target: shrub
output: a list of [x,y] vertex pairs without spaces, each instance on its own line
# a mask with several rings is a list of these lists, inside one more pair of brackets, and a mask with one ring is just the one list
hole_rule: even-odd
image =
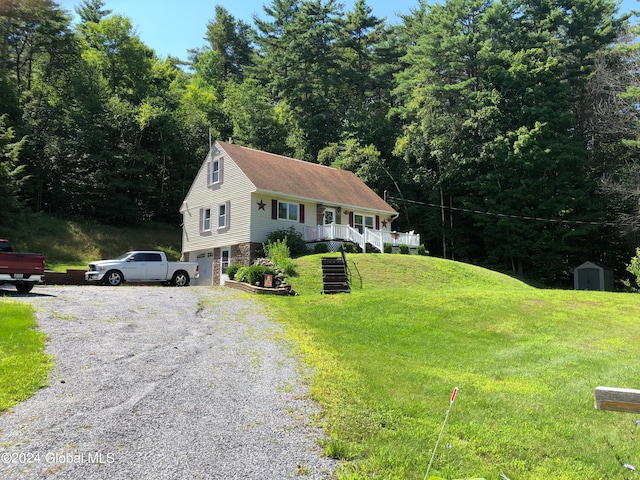
[[235,281],[242,282],[246,282],[246,281],[248,266],[241,266],[236,272],[234,278]]
[[429,252],[423,244],[419,245],[417,250],[417,254],[423,256],[428,256],[429,254]]
[[400,254],[404,254],[406,255],[410,253],[410,249],[408,245],[406,244],[401,244],[399,247],[399,252]]
[[391,243],[385,242],[383,246],[383,249],[384,253],[392,253],[393,251],[393,247]]
[[345,253],[356,253],[356,249],[355,245],[351,242],[345,242],[343,245],[343,246]]
[[626,270],[634,276],[637,285],[640,286],[640,248],[636,248],[635,255],[636,256],[632,257],[630,262],[627,266]]
[[237,271],[235,276],[236,280],[242,282],[247,283],[253,285],[259,284],[259,286],[264,286],[264,274],[270,274],[275,275],[275,272],[272,268],[258,265],[253,265],[251,266],[243,266]]
[[292,226],[287,229],[283,229],[272,232],[267,236],[267,243],[271,242],[273,243],[279,240],[284,240],[289,248],[291,257],[295,257],[307,254],[308,252],[307,246],[302,234],[296,230],[293,226]]
[[319,243],[314,246],[314,253],[319,254],[327,253],[329,252],[329,248],[326,243]]
[[290,255],[290,249],[287,243],[287,236],[285,239],[277,240],[273,242],[268,240],[267,244],[263,244],[263,248],[266,256],[277,268],[283,271],[286,276],[293,276],[297,275],[294,264]]
[[285,276],[294,276],[294,277],[298,275],[293,260],[289,258],[284,261],[281,266],[277,267],[284,273]]
[[232,264],[227,267],[226,273],[228,276],[230,280],[234,280],[235,277],[238,270],[243,266],[239,264]]
[[284,239],[280,239],[273,241],[268,240],[266,244],[263,244],[263,248],[265,255],[276,267],[280,267],[280,264],[285,260],[291,258],[290,249],[287,243],[287,238],[285,237]]

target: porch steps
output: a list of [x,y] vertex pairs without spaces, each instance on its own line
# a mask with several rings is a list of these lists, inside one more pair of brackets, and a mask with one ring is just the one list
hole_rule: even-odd
[[342,258],[328,257],[324,257],[320,260],[322,261],[323,285],[323,294],[346,293],[350,293],[350,289],[345,262]]

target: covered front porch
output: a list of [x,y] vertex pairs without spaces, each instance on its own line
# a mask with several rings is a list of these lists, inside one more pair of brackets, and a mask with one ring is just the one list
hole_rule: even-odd
[[405,233],[379,230],[363,227],[361,232],[357,229],[348,225],[338,224],[330,224],[326,225],[306,226],[304,230],[304,241],[309,242],[340,241],[348,241],[360,246],[363,252],[367,250],[367,243],[380,252],[384,252],[384,244],[388,243],[394,246],[407,245],[411,248],[417,248],[420,244],[420,235],[412,232]]

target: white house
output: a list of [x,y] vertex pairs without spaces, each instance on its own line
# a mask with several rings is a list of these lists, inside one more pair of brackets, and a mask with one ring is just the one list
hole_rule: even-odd
[[182,252],[184,261],[197,261],[200,266],[199,285],[220,284],[225,278],[226,267],[231,264],[249,264],[255,260],[269,233],[294,226],[308,242],[350,241],[362,247],[381,251],[385,242],[415,246],[419,245],[419,235],[392,232],[391,223],[398,213],[351,172],[302,161],[223,142],[216,142],[203,163],[180,209],[183,219],[183,235]]

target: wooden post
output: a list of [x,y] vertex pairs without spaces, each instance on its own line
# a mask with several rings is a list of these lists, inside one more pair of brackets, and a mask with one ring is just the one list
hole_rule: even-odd
[[594,394],[595,408],[601,410],[605,410],[632,413],[640,413],[640,390],[627,389],[610,387],[604,387],[600,386],[595,389]]

